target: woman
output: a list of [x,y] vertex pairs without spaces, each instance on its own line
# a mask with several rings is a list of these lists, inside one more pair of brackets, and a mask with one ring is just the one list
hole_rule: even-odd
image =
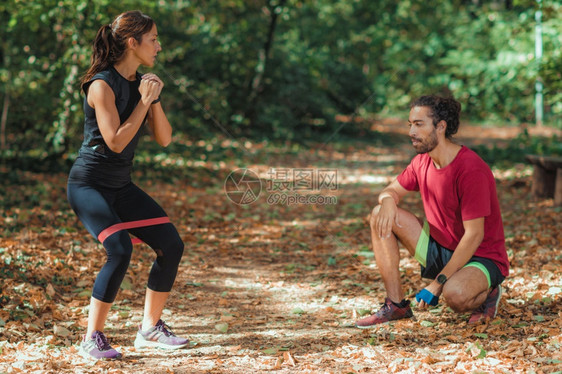
[[159,101],[159,96],[164,84],[154,73],[140,75],[136,70],[141,65],[152,67],[161,48],[157,38],[157,29],[152,19],[137,10],[120,14],[111,24],[100,27],[94,42],[91,66],[83,78],[85,122],[84,140],[77,159],[70,172],[68,183],[69,203],[89,232],[103,244],[107,254],[107,260],[97,276],[93,289],[89,312],[87,332],[80,346],[81,355],[91,358],[120,358],[121,354],[111,347],[103,332],[106,319],[128,267],[132,251],[132,243],[127,230],[151,247],[157,255],[148,279],[143,320],[135,340],[135,348],[151,346],[170,349],[182,348],[190,342],[174,335],[160,317],[176,276],[184,245],[175,227],[171,224],[164,211],[153,199],[132,183],[130,175],[134,153],[140,134],[141,125],[146,121],[155,140],[164,147],[171,143],[172,129]]

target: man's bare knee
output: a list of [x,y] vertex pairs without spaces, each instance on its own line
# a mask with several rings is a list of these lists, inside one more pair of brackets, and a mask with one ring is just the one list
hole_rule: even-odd
[[465,312],[471,310],[469,306],[469,301],[466,296],[462,291],[462,289],[454,287],[445,287],[443,290],[442,296],[449,307],[455,311],[455,312],[460,313]]
[[376,216],[377,216],[381,208],[381,205],[378,205],[374,207],[368,218],[369,220],[370,226],[372,229],[374,228]]

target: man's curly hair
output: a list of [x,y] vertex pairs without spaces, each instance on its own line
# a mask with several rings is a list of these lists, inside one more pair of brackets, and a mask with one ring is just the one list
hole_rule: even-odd
[[461,109],[461,104],[452,97],[446,98],[434,95],[425,95],[427,96],[422,96],[416,99],[410,104],[410,108],[417,107],[429,107],[431,110],[431,117],[433,120],[433,124],[436,125],[439,121],[444,120],[447,125],[445,136],[448,138],[457,133],[459,126],[459,120]]

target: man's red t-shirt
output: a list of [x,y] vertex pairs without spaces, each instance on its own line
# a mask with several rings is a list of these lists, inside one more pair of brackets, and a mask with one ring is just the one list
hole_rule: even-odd
[[474,255],[491,259],[499,268],[503,276],[507,276],[509,272],[509,263],[506,252],[503,225],[496,190],[495,179],[488,165],[473,151],[463,146],[453,161],[444,168],[437,169],[428,154],[420,154],[414,157],[406,169],[398,176],[397,180],[407,191],[420,191],[424,207],[425,214],[430,228],[430,234],[440,245],[451,250],[455,250],[464,233],[463,221],[484,217],[484,238]]

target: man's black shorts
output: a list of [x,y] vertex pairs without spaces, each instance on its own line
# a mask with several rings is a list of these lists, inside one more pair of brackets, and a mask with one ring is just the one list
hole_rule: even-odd
[[[421,274],[423,278],[435,279],[452,257],[453,252],[437,243],[429,234],[429,224],[425,222],[415,250],[415,257],[421,266]],[[464,267],[472,266],[481,270],[487,278],[489,288],[494,287],[502,283],[505,277],[501,273],[497,265],[491,260],[483,257],[473,256]]]

